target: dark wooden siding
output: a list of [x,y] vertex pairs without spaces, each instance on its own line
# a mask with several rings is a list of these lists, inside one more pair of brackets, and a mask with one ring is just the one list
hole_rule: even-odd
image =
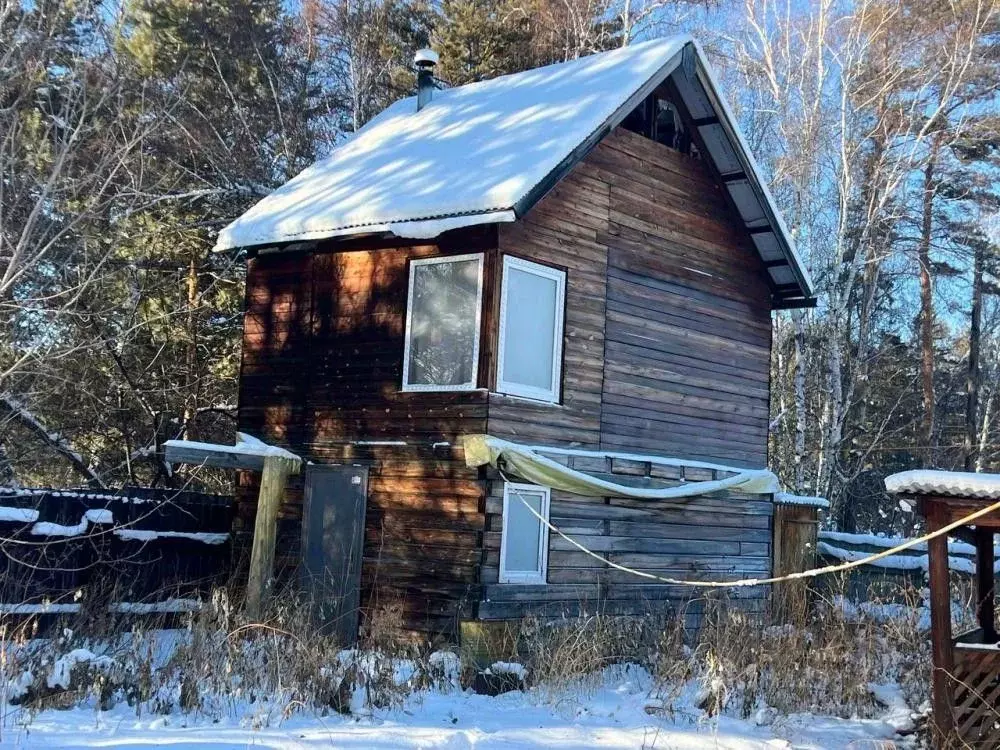
[[[550,522],[602,559],[659,576],[685,580],[713,580],[768,576],[771,569],[772,507],[769,497],[727,492],[668,501],[637,500],[612,497],[584,497],[555,490],[551,494]],[[552,533],[549,539],[547,585],[498,584],[503,501],[503,481],[492,481],[486,503],[487,519],[483,570],[484,600],[479,609],[481,619],[508,619],[534,613],[552,615],[591,613],[638,615],[660,612],[684,612],[689,625],[697,625],[702,611],[702,590],[651,581],[611,568]],[[704,481],[727,476],[724,472],[688,467],[670,467],[638,461],[584,456],[577,457],[551,456],[554,460],[612,481],[643,486],[664,486],[682,481]],[[730,593],[744,609],[761,610],[768,590],[758,586]]]
[[704,164],[628,132],[609,138],[592,158],[607,170],[611,186],[611,224],[606,241],[609,247],[608,300],[602,421],[602,448],[647,450],[662,454],[760,467],[766,466],[769,400],[770,296],[761,264],[744,229],[738,228],[720,191]]
[[[616,129],[519,223],[499,227],[499,251],[567,269],[567,302],[562,404],[547,407],[491,395],[488,426],[491,434],[525,442],[664,456],[759,468],[766,466],[769,396],[770,298],[763,267],[713,176],[703,163],[633,133]],[[763,577],[771,571],[771,498],[722,493],[667,502],[581,497],[553,491],[550,511],[553,524],[606,560],[677,579]],[[498,584],[503,482],[494,476],[487,496],[481,619],[500,619],[535,614],[609,613],[638,615],[682,607],[691,625],[700,621],[699,590],[650,582],[607,566],[555,535],[550,535],[547,582],[544,586]],[[577,469],[626,481],[712,480],[719,473],[704,469],[678,469],[613,458],[562,457]],[[755,587],[736,593],[741,607],[762,608],[766,591]]]
[[[367,239],[329,244],[313,253],[263,255],[250,262],[239,429],[283,443],[314,461],[371,461],[363,577],[363,608],[399,607],[405,628],[453,635],[458,619],[471,616],[485,592],[480,616],[564,608],[568,601],[603,601],[605,611],[637,612],[638,602],[679,600],[682,591],[639,585],[552,540],[548,590],[497,585],[501,484],[465,466],[458,439],[465,434],[484,432],[526,443],[648,453],[759,467],[766,464],[770,308],[762,268],[703,164],[629,132],[615,131],[525,217],[516,223],[450,233],[433,245],[379,244]],[[571,497],[553,494],[553,518],[609,559],[671,573],[761,575],[769,563],[769,506],[757,499],[721,495],[671,504]],[[463,393],[401,393],[408,259],[420,255],[485,251],[484,309],[478,391]],[[561,404],[544,405],[494,394],[500,259],[504,252],[567,270]],[[294,487],[282,512],[279,548],[289,566],[298,561],[301,490]],[[241,513],[243,529],[252,529],[254,487],[247,486]],[[406,445],[372,445],[373,441],[405,441]]]
[[568,269],[563,404],[543,407],[491,396],[489,422],[490,434],[542,443],[642,452],[756,467],[766,466],[769,398],[770,296],[762,265],[745,230],[739,227],[720,187],[702,162],[620,128],[607,137],[576,169],[517,224],[500,226],[499,251]]
[[[457,445],[461,435],[486,431],[486,391],[455,393],[404,393],[400,391],[409,258],[491,249],[495,239],[491,232],[455,233],[440,245],[398,246],[292,255],[263,255],[250,261],[239,417],[240,429],[269,440],[278,440],[313,461],[371,461],[364,556],[362,607],[367,611],[398,608],[405,629],[434,633],[452,634],[460,616],[470,617],[479,595],[479,569],[482,544],[484,486],[476,470],[468,469]],[[278,552],[289,570],[297,563],[301,516],[301,487],[293,487],[282,510]],[[242,492],[241,527],[251,530],[256,489],[251,484]],[[407,445],[376,445],[401,440]]]
[[[607,248],[597,241],[598,234],[607,227],[609,212],[608,186],[596,178],[596,171],[583,162],[518,223],[501,225],[499,232],[499,251],[563,269],[567,272],[561,403],[557,405],[536,404],[491,393],[489,408],[489,433],[496,436],[523,442],[597,449],[600,443],[607,263]],[[498,315],[498,302],[494,302],[493,315]]]

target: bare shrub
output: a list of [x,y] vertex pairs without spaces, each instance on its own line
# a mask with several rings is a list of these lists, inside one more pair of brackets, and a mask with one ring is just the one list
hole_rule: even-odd
[[537,618],[528,618],[523,621],[515,639],[515,652],[511,656],[523,660],[529,671],[532,684],[544,686],[551,689],[562,689],[570,685],[579,685],[598,679],[602,670],[612,664],[627,662],[649,664],[654,660],[660,634],[665,631],[666,620],[662,617],[640,618],[615,617],[597,614],[577,618],[543,621]]
[[[663,692],[674,690],[680,678],[696,677],[703,687],[698,702],[710,715],[729,710],[746,719],[762,708],[769,707],[780,713],[806,711],[843,716],[876,717],[881,711],[870,686],[897,682],[909,706],[919,707],[929,699],[930,653],[926,593],[911,586],[897,587],[889,601],[873,595],[861,605],[849,603],[843,595],[844,581],[832,583],[824,592],[809,591],[808,606],[802,606],[801,596],[791,608],[786,601],[778,603],[782,618],[773,620],[769,613],[752,614],[723,600],[709,600],[700,631],[686,650],[688,657],[680,662],[661,661],[658,672]],[[952,591],[962,620],[970,613],[967,587],[957,586]]]

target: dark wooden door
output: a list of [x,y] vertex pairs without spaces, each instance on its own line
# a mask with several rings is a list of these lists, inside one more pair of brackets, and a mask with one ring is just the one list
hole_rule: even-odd
[[302,583],[311,597],[317,616],[348,645],[354,644],[357,636],[368,476],[368,467],[352,465],[309,465],[306,470],[305,485],[302,554]]

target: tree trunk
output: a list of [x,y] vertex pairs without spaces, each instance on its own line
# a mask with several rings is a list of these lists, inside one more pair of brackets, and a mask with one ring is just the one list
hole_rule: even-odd
[[983,267],[984,263],[983,250],[977,246],[974,253],[973,283],[970,322],[968,366],[966,385],[966,425],[964,443],[965,467],[966,471],[974,471],[977,465],[978,429],[978,412],[981,377],[980,373]]
[[185,387],[185,406],[183,418],[184,432],[184,439],[193,439],[194,431],[194,422],[198,413],[199,389],[200,379],[197,372],[198,358],[197,350],[198,346],[198,323],[197,312],[199,293],[198,265],[196,257],[193,253],[190,259],[186,282],[187,292],[187,347],[185,357],[186,380]]
[[934,190],[933,186],[937,147],[935,143],[924,171],[921,226],[918,255],[920,290],[920,327],[921,373],[923,412],[921,436],[924,447],[924,466],[932,466],[934,459],[933,443],[935,402],[934,391],[933,291],[930,258],[931,235],[933,224]]
[[992,408],[997,394],[996,387],[987,396],[985,403],[981,423],[978,448],[976,452],[975,471],[980,472],[984,470],[984,459],[988,442]]
[[794,330],[795,369],[794,374],[794,388],[796,417],[793,461],[794,465],[794,473],[795,491],[800,494],[804,492],[804,479],[803,464],[806,442],[806,380],[804,355],[805,343],[805,333],[802,313],[798,310],[793,310],[792,315]]

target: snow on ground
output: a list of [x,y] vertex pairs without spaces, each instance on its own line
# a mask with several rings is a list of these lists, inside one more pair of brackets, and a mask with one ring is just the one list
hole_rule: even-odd
[[[651,697],[655,690],[652,678],[641,667],[610,667],[597,688],[514,692],[491,698],[466,691],[434,691],[415,694],[402,707],[362,717],[300,713],[282,722],[279,711],[217,722],[207,717],[150,714],[138,717],[125,704],[107,713],[81,708],[66,711],[48,710],[31,717],[25,728],[18,709],[7,708],[0,745],[14,748],[144,750],[154,745],[189,750],[242,750],[249,747],[279,750],[309,750],[313,748],[392,750],[500,750],[658,748],[677,750],[708,748],[731,750],[864,748],[873,740],[893,737],[893,724],[901,708],[891,705],[886,720],[847,720],[803,714],[775,718],[767,727],[729,717],[710,719],[692,705],[697,686],[692,684],[675,700],[667,701],[668,709],[650,716],[644,708],[662,704]],[[887,703],[895,704],[893,690],[883,687]]]

